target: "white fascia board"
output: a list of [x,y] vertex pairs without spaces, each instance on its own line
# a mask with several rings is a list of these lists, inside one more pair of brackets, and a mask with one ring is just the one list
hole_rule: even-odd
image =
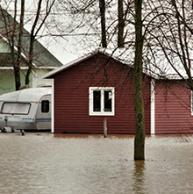
[[93,53],[90,53],[81,57],[77,58],[78,59],[73,60],[70,62],[60,67],[55,69],[44,76],[43,78],[47,78],[66,69],[70,67],[76,65],[74,64],[80,63],[80,62],[85,60],[95,54],[95,52],[91,52]]
[[37,66],[36,69],[44,69],[53,70],[57,68],[58,67],[46,66]]
[[190,104],[191,110],[191,116],[193,116],[193,91],[191,89],[190,94],[190,100],[191,106]]
[[[13,67],[0,67],[0,70],[13,70]],[[25,67],[20,67],[21,70],[27,70],[29,68]]]
[[[57,67],[35,67],[35,69],[46,70],[52,70],[56,68]],[[9,66],[11,67],[5,67],[7,66],[3,67],[0,66],[0,70],[13,70],[13,67]],[[26,70],[29,68],[27,67],[20,67],[21,70]]]
[[52,87],[51,102],[51,108],[52,106],[51,113],[51,132],[54,133],[55,132],[54,125],[54,117],[55,119],[54,114],[54,79],[52,79]]

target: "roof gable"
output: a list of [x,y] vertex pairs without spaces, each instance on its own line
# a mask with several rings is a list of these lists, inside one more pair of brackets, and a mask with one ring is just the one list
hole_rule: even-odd
[[89,53],[88,54],[78,58],[75,60],[71,61],[71,62],[66,64],[61,67],[54,70],[45,75],[43,78],[52,78],[59,73],[64,71],[68,69],[73,66],[80,64],[80,63],[90,59],[94,57],[98,57],[102,56],[107,58],[109,60],[113,60],[117,63],[121,64],[126,65],[132,68],[132,66],[128,64],[126,64],[115,58],[107,53],[100,51],[96,50],[98,51],[96,51]]
[[[46,67],[50,68],[51,67],[53,68],[62,66],[62,63],[52,54],[38,41],[36,40],[34,43],[34,58],[33,60],[34,66],[39,67]],[[2,40],[8,44],[8,38],[5,29],[6,29],[5,26],[6,26],[3,18],[7,18],[6,19],[9,24],[8,27],[11,28],[11,24],[13,23],[13,17],[6,11],[0,7],[0,32],[1,40]],[[26,30],[24,28],[24,34],[22,44],[22,57],[27,59],[28,58],[28,54],[30,42],[30,33]]]

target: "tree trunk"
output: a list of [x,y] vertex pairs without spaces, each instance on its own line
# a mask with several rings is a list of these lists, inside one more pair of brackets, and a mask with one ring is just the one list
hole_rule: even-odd
[[22,41],[23,35],[24,19],[25,4],[25,0],[21,0],[21,12],[20,16],[19,29],[18,39],[17,50],[17,59],[16,63],[18,64],[18,67],[21,62],[21,57]]
[[106,26],[105,11],[105,0],[99,0],[100,15],[101,21],[101,39],[102,47],[105,48],[107,47],[106,34]]
[[[14,70],[15,78],[16,90],[19,90],[21,86],[20,70],[21,58],[21,52],[22,44],[23,30],[24,18],[25,4],[25,0],[21,0],[21,12],[20,17],[19,30],[17,46],[17,55],[16,64],[14,64]],[[12,53],[14,56],[15,58],[15,56],[14,52],[15,54],[14,47]]]
[[[41,29],[42,25],[45,21],[51,10],[51,8],[53,5],[52,3],[51,7],[48,10],[48,12],[42,22],[38,28],[36,32],[35,31],[35,30],[37,26],[40,15],[42,5],[42,1],[44,0],[39,0],[38,3],[38,5],[36,13],[35,19],[32,26],[30,36],[29,55],[28,53],[28,67],[27,72],[25,78],[25,85],[29,85],[30,79],[30,75],[32,71],[32,69],[34,49],[35,38],[40,29]],[[53,2],[54,4],[54,1]]]
[[30,41],[29,53],[28,58],[28,67],[27,72],[25,78],[25,85],[27,85],[28,87],[30,80],[30,75],[32,71],[33,56],[34,46],[35,36],[34,38],[33,34],[31,34]]
[[124,47],[124,24],[125,26],[124,21],[124,17],[123,4],[123,0],[118,0],[118,41],[117,43],[119,48]]
[[134,68],[134,72],[135,92],[135,102],[136,122],[136,131],[134,143],[134,159],[137,160],[145,160],[145,140],[144,119],[144,111],[143,100],[142,83],[142,79],[143,65],[142,61],[143,49],[143,45],[142,24],[142,0],[135,0],[135,36],[136,34],[135,41],[135,51]]
[[19,90],[21,86],[20,75],[20,67],[16,65],[14,65],[13,68],[14,68],[14,72],[15,84],[15,90]]

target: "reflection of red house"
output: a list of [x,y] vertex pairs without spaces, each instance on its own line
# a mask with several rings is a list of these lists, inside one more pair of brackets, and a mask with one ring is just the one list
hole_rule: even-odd
[[[133,72],[132,68],[128,65],[121,62],[101,52],[97,52],[84,57],[52,72],[47,75],[46,78],[54,78],[54,92],[53,99],[54,105],[52,131],[56,133],[103,133],[103,124],[104,118],[106,118],[108,131],[109,134],[133,134],[135,130],[134,93]],[[155,80],[147,75],[144,74],[143,85],[145,112],[145,124],[146,134],[155,133],[189,133],[193,132],[193,121],[190,108],[187,104],[190,104],[190,91],[179,82],[175,81],[164,82],[166,81]]]

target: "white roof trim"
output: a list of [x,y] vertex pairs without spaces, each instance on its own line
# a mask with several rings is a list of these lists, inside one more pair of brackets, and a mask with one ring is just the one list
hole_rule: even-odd
[[[13,67],[0,67],[0,70],[13,70]],[[26,67],[20,67],[21,70],[26,70],[28,68]]]
[[[56,68],[57,67],[33,67],[36,69],[43,69],[52,70]],[[0,70],[13,70],[13,67],[9,66],[11,67],[1,67],[0,65]],[[27,67],[20,67],[21,70],[26,70],[29,68]]]
[[41,78],[47,78],[66,69],[89,58],[90,57],[94,56],[95,54],[100,53],[110,57],[115,60],[119,62],[127,65],[130,66],[130,65],[125,63],[118,59],[117,59],[111,55],[105,52],[105,51],[96,50],[94,51],[89,53],[74,60],[68,63],[63,66],[56,69],[50,72]]
[[[89,58],[90,57],[94,56],[95,54],[100,53],[112,58],[114,60],[127,66],[131,67],[133,66],[127,63],[127,62],[120,59],[119,58],[108,53],[103,50],[100,50],[100,49],[89,53],[74,60],[60,67],[55,69],[52,71],[48,73],[44,76],[41,78],[49,78],[49,77],[54,75],[72,66],[76,65],[76,64],[81,62]],[[159,76],[150,72],[149,73],[145,70],[144,69],[143,73],[149,76],[154,79],[161,80],[167,79],[172,80],[182,80],[182,78],[177,75],[172,74],[170,75],[163,76]]]
[[[8,45],[9,43],[10,42],[6,39],[8,38],[6,38],[0,34],[1,39],[3,39]],[[21,56],[25,59],[27,60],[27,56],[22,52],[21,51]],[[32,65],[35,67],[37,67],[37,66],[33,61]],[[14,48],[17,52],[17,47],[15,46],[14,47]]]
[[58,67],[46,66],[48,67],[42,66],[38,66],[40,67],[36,67],[36,69],[47,69],[52,70],[57,68]]
[[78,58],[66,64],[65,65],[58,68],[50,72],[44,76],[43,77],[43,78],[47,78],[66,69],[78,63],[83,61],[97,53],[98,52],[93,52],[88,54]]

